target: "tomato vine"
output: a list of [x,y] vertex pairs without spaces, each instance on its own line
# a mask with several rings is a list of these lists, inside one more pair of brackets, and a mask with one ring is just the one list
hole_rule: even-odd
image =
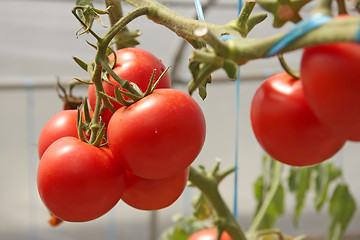
[[[115,116],[120,116],[116,121],[124,121],[128,110],[134,108],[149,96],[160,95],[160,91],[156,91],[154,80],[160,80],[167,70],[163,71],[159,79],[154,79],[155,71],[150,80],[147,88],[144,92],[132,81],[128,79],[122,79],[115,70],[117,52],[111,48],[113,43],[117,49],[137,46],[138,42],[139,31],[130,31],[126,26],[135,19],[144,16],[157,24],[163,25],[193,46],[194,50],[190,58],[189,67],[193,77],[188,86],[188,90],[191,95],[198,88],[202,98],[206,98],[206,85],[211,82],[211,74],[218,69],[224,69],[229,78],[235,78],[237,74],[237,67],[255,59],[270,57],[299,49],[335,42],[352,42],[359,31],[360,17],[356,16],[349,18],[330,18],[332,0],[320,0],[313,13],[328,17],[325,21],[306,32],[303,32],[273,51],[275,45],[294,32],[289,32],[261,38],[246,38],[249,32],[266,18],[266,13],[252,14],[256,1],[246,1],[238,18],[223,25],[199,21],[181,15],[154,0],[124,0],[136,8],[123,16],[120,0],[105,0],[106,10],[101,10],[94,7],[91,0],[77,0],[77,5],[73,8],[72,13],[83,27],[77,32],[78,36],[87,33],[92,35],[96,39],[96,44],[88,43],[97,50],[94,62],[87,64],[77,58],[73,58],[77,64],[89,73],[91,80],[78,82],[94,85],[96,98],[91,119],[87,105],[87,100],[84,101],[84,115],[79,109],[77,118],[78,132],[78,137],[89,144],[84,146],[97,149],[99,155],[105,154],[111,163],[121,168],[112,162],[113,158],[117,158],[117,154],[121,156],[122,166],[127,166],[127,171],[132,170],[132,160],[123,160],[132,153],[127,153],[122,149],[128,139],[122,140],[109,141],[109,148],[100,148],[107,144],[105,139],[107,125],[102,121],[102,115],[107,108]],[[272,169],[274,175],[268,188],[266,197],[262,198],[249,231],[245,232],[234,217],[221,195],[218,188],[221,181],[236,169],[232,168],[220,172],[220,162],[216,162],[214,167],[210,172],[190,166],[195,156],[191,156],[183,167],[171,171],[171,176],[161,172],[162,178],[173,176],[189,167],[189,181],[201,191],[204,201],[209,204],[217,230],[217,240],[223,231],[230,235],[232,239],[241,240],[256,238],[260,236],[276,234],[282,238],[282,234],[277,232],[259,232],[273,200],[282,189],[281,180],[282,165],[277,162]],[[296,1],[277,1],[269,4],[259,0],[258,4],[275,16],[274,27],[280,27],[288,21],[303,25],[298,11],[309,2],[308,0]],[[102,37],[92,30],[93,21],[97,20],[102,23],[100,15],[109,14],[111,28]],[[133,182],[141,182],[146,186],[153,184],[150,180],[155,179],[154,172],[147,169],[146,174],[133,177]],[[301,166],[314,164],[326,160],[322,158],[309,163],[304,163],[303,159],[296,159],[297,163],[291,162],[291,156],[286,156],[289,164]],[[104,81],[113,85],[119,84],[120,90],[115,86],[115,98],[105,92]],[[199,145],[196,151],[202,148],[203,140],[204,125],[200,115],[200,122],[196,130],[200,130]],[[337,191],[344,195],[349,196],[347,185],[339,185]],[[123,188],[123,174],[114,174],[119,186]],[[64,219],[79,221],[83,220],[66,212]],[[124,106],[120,112],[116,112],[113,101],[117,101]],[[346,9],[342,1],[338,1],[339,13],[345,13]],[[345,140],[336,138],[336,151],[344,144]],[[116,192],[115,200],[111,201],[110,208],[119,198],[122,193]],[[332,206],[329,212],[334,216],[340,213]],[[83,144],[72,138],[67,138],[69,142],[79,145]],[[85,221],[101,215],[103,211],[87,217]],[[50,150],[60,152],[60,142]],[[344,216],[345,228],[349,221],[349,216]],[[339,200],[336,196],[332,198],[334,206]],[[280,60],[285,68],[290,72],[283,60],[280,55]],[[41,181],[41,175],[39,183],[47,186],[45,180]],[[266,118],[257,117],[268,121],[270,117],[265,114]],[[228,39],[223,41],[223,36],[232,36]],[[46,166],[48,159],[40,164]],[[134,101],[126,101],[125,97],[130,98]],[[114,79],[116,83],[111,83],[110,78]],[[143,205],[143,209],[152,208]],[[110,61],[110,54],[115,57]],[[338,227],[339,222],[332,223]],[[265,126],[265,122],[257,125]],[[345,229],[341,226],[340,233]],[[122,145],[116,145],[123,140]],[[295,150],[301,153],[301,148]],[[50,158],[49,152],[45,158]],[[110,209],[108,205],[102,208]],[[258,105],[263,107],[265,102]],[[137,177],[144,177],[139,181]],[[302,147],[306,144],[297,144]],[[191,125],[190,122],[184,129]],[[117,129],[116,133],[122,132]],[[107,135],[113,138],[112,134]],[[56,210],[61,213],[61,209]],[[328,133],[327,129],[323,131]]]

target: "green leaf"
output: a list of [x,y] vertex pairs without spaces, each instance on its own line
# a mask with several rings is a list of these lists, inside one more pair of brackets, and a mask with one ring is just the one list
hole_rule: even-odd
[[192,204],[193,206],[193,214],[196,218],[200,220],[204,220],[208,218],[212,215],[212,210],[208,202],[202,193],[199,196],[195,198]]
[[258,177],[254,184],[254,193],[255,197],[258,202],[261,202],[262,198],[263,200],[264,184],[264,178],[262,175]]
[[194,216],[190,216],[190,217],[185,219],[177,215],[176,224],[176,225],[169,228],[164,231],[161,235],[159,239],[160,240],[186,240],[194,233],[198,231],[203,229],[212,227],[213,225],[212,221],[201,221],[197,220]]
[[76,5],[79,6],[84,6],[88,5],[93,6],[92,2],[94,1],[92,0],[76,0]]
[[210,76],[202,82],[198,87],[198,92],[200,97],[204,100],[207,96],[207,91],[206,87],[208,83],[211,83],[211,76]]
[[331,222],[329,226],[327,240],[339,240],[342,236],[346,229],[356,210],[356,203],[346,184],[342,183],[336,187],[330,200],[329,210],[329,214],[331,218]]
[[272,203],[273,203],[275,208],[276,208],[277,215],[283,215],[285,211],[284,202],[285,196],[285,192],[284,187],[280,184],[277,190],[273,200]]
[[[97,9],[93,7],[92,0],[78,0],[80,1],[76,1],[76,12],[80,19],[81,19],[82,23],[83,26],[77,31],[77,35],[81,35],[88,32],[91,28],[95,19],[100,22],[103,27],[106,27],[103,22],[100,16],[100,14],[108,14],[108,9],[104,10]],[[84,29],[84,31],[80,33],[79,32],[83,29]]]
[[87,66],[87,71],[92,79],[93,76],[95,67],[95,63],[94,62],[90,62]]
[[88,64],[87,64],[80,59],[76,57],[73,57],[73,59],[83,70],[87,71],[88,69]]
[[[255,213],[254,217],[257,216],[267,196],[268,195],[273,184],[277,184],[272,180],[276,177],[275,169],[276,161],[268,156],[264,156],[263,159],[262,170],[262,174],[256,180],[254,184],[254,193],[257,204]],[[272,229],[276,223],[278,217],[284,214],[284,207],[285,191],[281,183],[277,187],[270,204],[266,210],[265,214],[263,215],[259,224],[255,230]]]
[[160,236],[159,240],[187,240],[190,236],[191,235],[187,233],[184,228],[176,227],[171,227]]
[[335,168],[331,162],[324,162],[324,163],[317,165],[315,169],[317,173],[317,175],[315,179],[315,206],[317,211],[320,212],[326,201],[328,197],[328,192],[331,182],[335,180],[341,176],[341,169],[339,169]]
[[219,66],[215,64],[211,63],[206,63],[190,62],[189,67],[190,70],[192,74],[192,80],[189,82],[188,87],[188,91],[190,95],[197,89],[199,89],[199,93],[203,100],[206,96],[206,85],[211,82],[211,73],[216,70],[219,69]]
[[295,196],[296,203],[294,213],[294,224],[297,225],[301,215],[304,206],[307,193],[310,188],[311,179],[311,175],[313,168],[309,167],[293,167],[295,168],[291,168],[288,183],[290,192],[291,192],[296,195]]
[[237,77],[238,70],[238,66],[234,61],[228,60],[224,60],[222,68],[224,69],[228,77],[232,79],[236,79]]

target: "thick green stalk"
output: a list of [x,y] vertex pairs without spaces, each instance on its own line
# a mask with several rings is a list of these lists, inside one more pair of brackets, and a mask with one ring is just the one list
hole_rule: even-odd
[[[204,195],[212,206],[216,212],[219,224],[221,225],[220,227],[230,235],[232,239],[241,240],[247,240],[244,232],[241,228],[228,207],[218,190],[218,186],[219,180],[224,178],[222,175],[229,175],[229,170],[220,175],[220,179],[218,179],[215,174],[209,174],[201,173],[194,168],[195,167],[190,167],[189,181],[199,189]],[[209,173],[215,173],[214,172]]]
[[[355,17],[351,18],[346,18],[333,20],[302,36],[277,53],[284,53],[307,47],[334,42],[346,42],[353,41],[356,33],[360,25],[360,17]],[[281,39],[286,33],[259,39],[231,39],[226,42],[227,46],[230,48],[229,55],[224,57],[232,60],[240,65],[246,63],[246,61],[263,58],[273,45]]]
[[[147,17],[151,20],[168,28],[173,31],[179,36],[187,40],[193,40],[202,42],[206,42],[203,36],[195,36],[194,30],[200,28],[208,28],[210,33],[215,36],[218,36],[225,33],[235,36],[240,36],[239,32],[229,24],[221,25],[209,23],[205,23],[197,20],[185,17],[181,15],[153,0],[124,0],[135,7],[148,9]],[[360,17],[356,16],[350,18],[333,20],[313,30],[294,41],[278,53],[283,53],[315,45],[334,42],[342,42],[353,41],[354,37],[360,26]],[[225,42],[229,51],[222,51],[216,55],[235,61],[239,65],[245,64],[247,61],[256,59],[263,58],[272,46],[283,37],[286,33],[279,34],[259,39],[245,39],[243,38],[231,39]],[[329,0],[322,0],[317,7],[326,13],[329,6]]]
[[121,1],[117,0],[105,0],[106,7],[110,9],[108,10],[109,14],[109,18],[111,26],[112,26],[123,17],[123,13],[122,8]]
[[[121,1],[117,0],[105,0],[106,7],[110,7],[109,10],[109,18],[111,26],[112,26],[123,17],[123,13],[122,8]],[[118,42],[116,42],[116,49],[119,49],[123,46]],[[128,31],[127,27],[124,27],[122,31]]]
[[91,129],[91,133],[89,141],[90,144],[94,143],[96,139],[98,132],[100,128],[98,123],[99,121],[100,115],[100,111],[102,99],[100,92],[101,91],[103,92],[104,90],[101,77],[102,68],[100,65],[96,64],[94,70],[93,76],[92,77],[92,81],[95,85],[96,91],[96,97],[95,108],[92,110],[94,111],[91,123],[92,126],[98,126],[96,127],[92,127]]
[[168,28],[174,32],[180,37],[185,39],[190,42],[195,40],[196,41],[201,40],[196,36],[194,34],[194,30],[198,28],[205,27],[210,28],[215,35],[219,36],[225,34],[229,34],[235,36],[240,36],[239,32],[230,25],[222,25],[204,22],[183,16],[176,12],[168,8],[156,1],[150,0],[124,0],[135,7],[140,8],[147,8],[148,10],[147,17],[151,20]]
[[[127,26],[124,26],[114,38],[113,41],[115,43],[116,49],[120,49],[129,47],[133,47],[140,43],[135,39],[135,38],[141,34],[138,30],[131,32],[129,30]],[[111,26],[114,26],[117,22],[123,18],[123,12],[121,2],[120,0],[105,0],[105,4],[109,9],[109,18]]]

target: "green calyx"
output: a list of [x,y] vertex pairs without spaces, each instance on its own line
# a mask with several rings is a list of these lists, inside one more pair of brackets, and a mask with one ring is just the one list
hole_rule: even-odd
[[274,1],[264,0],[256,0],[257,3],[265,10],[273,14],[274,18],[273,25],[275,28],[279,28],[289,21],[296,23],[300,21],[302,19],[299,13],[300,9],[312,0],[278,0]]
[[[123,90],[116,86],[115,85],[114,92],[115,98],[110,96],[103,92],[99,93],[104,96],[125,106],[129,106],[151,94],[155,89],[159,82],[166,73],[168,71],[169,67],[167,67],[155,82],[155,77],[156,69],[154,69],[147,88],[145,92],[142,92],[140,88],[134,83],[129,83],[128,81],[121,79],[123,81],[127,81],[133,91],[132,92],[128,92]],[[129,100],[125,99],[125,97],[131,99]]]
[[94,21],[95,20],[99,21],[104,28],[105,26],[100,16],[100,15],[109,14],[109,10],[111,7],[110,5],[106,10],[102,10],[94,8],[92,4],[87,3],[83,5],[79,5],[75,7],[74,6],[73,12],[77,12],[79,17],[82,21],[82,25],[83,25],[76,33],[77,36],[81,35],[85,33],[89,33]]
[[105,126],[100,117],[100,121],[98,123],[94,123],[90,114],[89,107],[88,109],[87,99],[85,99],[83,103],[78,109],[77,124],[77,128],[78,136],[80,140],[88,143],[93,145],[97,147],[101,147],[107,145],[107,141],[104,141],[105,137]]

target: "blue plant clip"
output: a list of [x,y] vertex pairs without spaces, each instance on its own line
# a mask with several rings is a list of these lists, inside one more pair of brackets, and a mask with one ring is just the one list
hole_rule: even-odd
[[331,16],[320,14],[315,14],[310,17],[301,21],[295,25],[295,27],[291,30],[276,43],[275,43],[265,56],[265,57],[269,57],[275,55],[280,51],[290,44],[292,42],[310,31],[318,27],[331,20],[332,18]]
[[200,21],[205,22],[205,20],[203,10],[201,3],[201,1],[199,0],[195,0],[195,6],[198,18]]
[[359,25],[356,35],[355,33],[354,41],[358,42],[359,44],[360,42],[360,27]]
[[232,35],[222,35],[218,37],[220,38],[220,39],[224,41],[226,41],[230,39],[234,39],[238,38]]

